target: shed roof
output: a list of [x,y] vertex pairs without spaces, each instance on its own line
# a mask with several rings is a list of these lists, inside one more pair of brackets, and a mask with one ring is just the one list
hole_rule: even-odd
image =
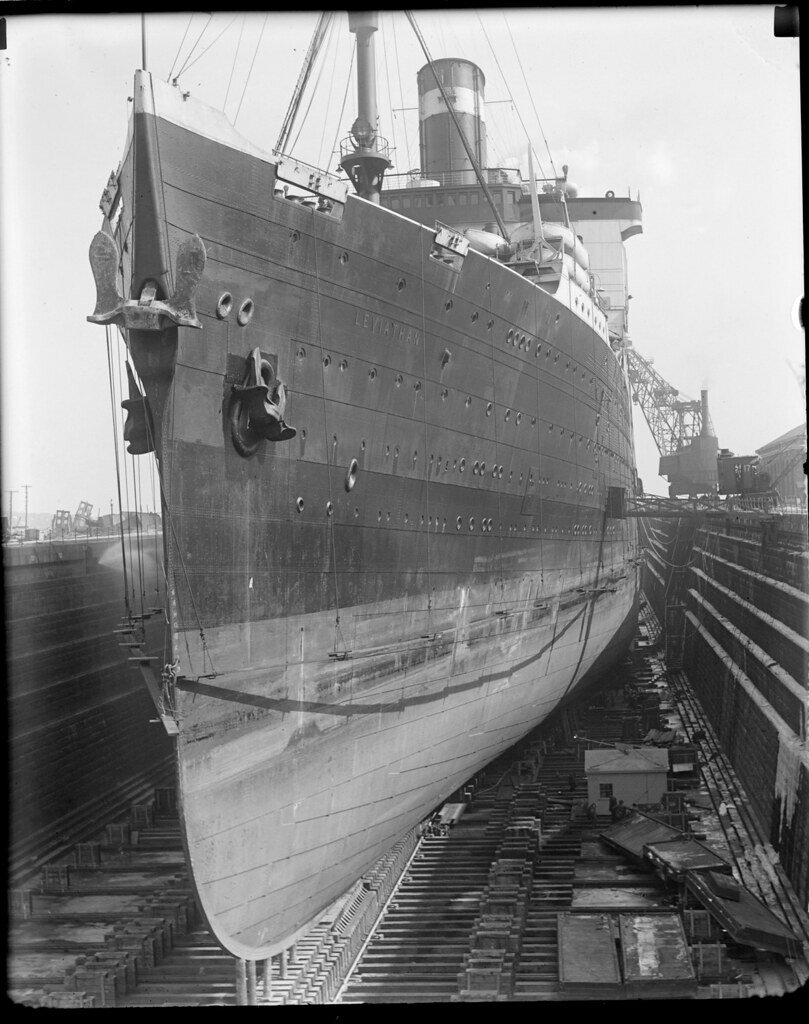
[[669,767],[669,752],[666,748],[645,747],[641,748],[629,748],[625,751],[616,749],[585,750],[585,773],[634,773],[667,772]]

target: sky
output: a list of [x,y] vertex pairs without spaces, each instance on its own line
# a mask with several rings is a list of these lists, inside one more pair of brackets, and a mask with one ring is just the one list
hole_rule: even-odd
[[[545,169],[567,163],[581,195],[640,194],[645,233],[628,240],[631,341],[666,380],[691,399],[708,387],[712,420],[721,446],[746,455],[805,420],[805,353],[796,307],[803,290],[803,260],[798,41],[774,37],[772,4],[733,7],[502,9],[416,11],[432,57],[461,56],[477,62],[486,76],[490,165],[525,165],[526,132]],[[74,510],[83,499],[105,513],[117,493],[104,330],[85,321],[96,303],[87,252],[100,223],[99,197],[123,152],[134,72],[141,64],[140,15],[8,15],[6,51],[0,51],[0,394],[2,398],[2,511],[6,515],[12,490],[15,522],[28,484],[30,511]],[[290,14],[149,15],[146,20],[146,67],[162,80],[178,74],[182,88],[226,112],[241,133],[268,153],[273,149],[318,16],[313,10]],[[402,12],[384,10],[376,41],[380,129],[395,147],[395,172],[418,166],[415,74],[425,61]],[[303,101],[310,114],[292,149],[302,159],[334,170],[333,148],[355,119],[355,87],[347,78],[353,39],[340,15]],[[638,469],[647,492],[666,494],[650,432],[636,407],[635,432]],[[155,507],[147,470],[143,470],[143,505]]]

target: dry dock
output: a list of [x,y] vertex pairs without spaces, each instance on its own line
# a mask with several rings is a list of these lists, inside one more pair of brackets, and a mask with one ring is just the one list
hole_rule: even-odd
[[[9,978],[12,999],[30,1005],[110,1006],[515,1001],[650,998],[733,998],[794,993],[808,978],[809,922],[772,846],[759,834],[755,810],[683,671],[666,669],[659,623],[646,605],[634,651],[618,671],[468,782],[435,816],[405,838],[293,948],[271,962],[245,965],[222,952],[199,922],[185,866],[172,788],[163,787],[56,860],[12,879]],[[590,806],[584,767],[585,750],[639,744],[654,733],[661,742],[679,733],[681,742],[669,747],[673,770],[662,806],[616,823]]]

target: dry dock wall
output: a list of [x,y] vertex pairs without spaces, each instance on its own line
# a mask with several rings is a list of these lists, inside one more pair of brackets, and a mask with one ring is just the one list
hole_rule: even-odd
[[763,837],[770,841],[804,906],[809,905],[809,750],[807,746],[807,671],[809,667],[809,554],[804,517],[766,517],[737,513],[700,519],[650,520],[645,523],[647,554],[644,576],[645,593],[665,631],[667,661],[684,669],[746,791]]
[[[103,563],[111,542],[43,545],[15,552],[4,552],[4,590],[6,617],[6,667],[9,751],[10,838],[12,851],[37,847],[80,816],[83,810],[151,771],[170,756],[172,745],[161,726],[150,723],[156,712],[141,678],[127,662],[128,649],[120,647],[121,636],[116,633],[124,607],[121,572]],[[163,593],[152,588],[149,604],[163,601]],[[159,629],[153,654],[162,654],[159,644],[162,633]]]

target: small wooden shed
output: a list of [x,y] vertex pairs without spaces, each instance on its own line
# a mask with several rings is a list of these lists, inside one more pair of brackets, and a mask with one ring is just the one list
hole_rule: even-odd
[[660,802],[667,788],[667,776],[669,768],[669,752],[666,748],[646,747],[629,747],[625,748],[604,748],[585,751],[585,771],[588,788],[588,803],[594,803],[598,814],[609,814],[610,797],[614,797],[630,809],[633,804],[652,804]]

